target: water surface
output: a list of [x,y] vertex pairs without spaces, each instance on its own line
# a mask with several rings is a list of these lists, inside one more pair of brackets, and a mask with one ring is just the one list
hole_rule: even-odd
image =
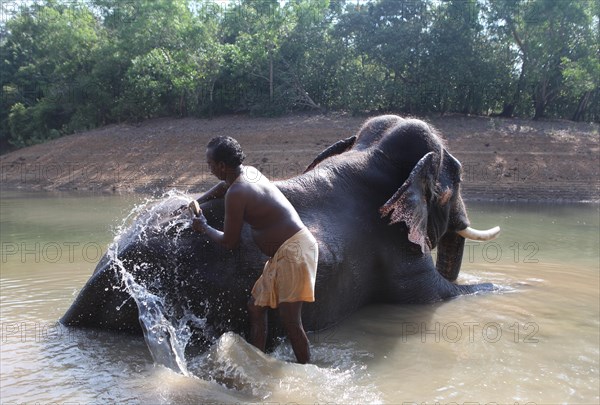
[[142,337],[98,331],[65,328],[57,323],[108,248],[122,219],[144,199],[138,196],[113,196],[3,192],[0,202],[1,278],[0,282],[1,334],[1,403],[166,403],[189,404],[202,402],[393,403],[599,403],[599,367],[599,216],[598,205],[468,204],[472,225],[483,228],[499,225],[504,229],[497,241],[467,244],[459,283],[490,281],[505,287],[502,293],[462,297],[441,304],[404,306],[382,305],[366,307],[335,327],[311,336],[314,365],[292,365],[293,353],[284,341],[271,356],[261,354],[234,333],[222,336],[206,355],[186,360],[192,375],[185,376],[155,365]]

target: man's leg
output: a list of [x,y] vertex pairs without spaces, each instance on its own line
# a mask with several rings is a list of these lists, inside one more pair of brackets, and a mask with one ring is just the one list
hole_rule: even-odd
[[301,317],[302,303],[301,301],[299,302],[283,302],[279,304],[279,313],[281,321],[283,324],[297,359],[298,363],[305,364],[310,361],[310,352],[308,339],[303,328]]
[[248,308],[250,319],[250,343],[264,352],[266,343],[267,331],[267,307],[258,306],[254,304],[254,299],[252,296],[248,303]]

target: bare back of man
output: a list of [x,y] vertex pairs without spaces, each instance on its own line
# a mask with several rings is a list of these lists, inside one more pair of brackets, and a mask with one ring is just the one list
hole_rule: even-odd
[[270,182],[260,171],[251,166],[244,166],[242,172],[238,178],[229,188],[226,197],[235,195],[236,199],[243,201],[244,207],[243,220],[251,226],[253,239],[259,248],[265,255],[272,257],[285,241],[302,229],[304,225],[294,208],[277,187]]
[[[243,206],[243,220],[251,226],[253,239],[261,251],[269,257],[273,257],[279,248],[289,239],[305,226],[302,222],[297,212],[280,190],[255,168],[250,166],[244,166],[238,178],[231,184],[225,196],[226,211],[228,206],[234,206],[231,211],[238,210]],[[302,363],[308,362],[310,358],[308,340],[303,328],[301,318],[302,301],[296,302],[280,302],[278,307],[281,320],[289,338],[298,361]],[[250,341],[261,350],[265,349],[267,330],[267,307],[257,306],[251,297],[248,308],[251,319]]]
[[[211,171],[221,182],[212,188],[196,201],[200,203],[215,198],[225,197],[224,230],[220,231],[208,225],[205,217],[201,213],[194,218],[192,226],[194,230],[205,233],[209,238],[229,249],[234,249],[240,241],[242,227],[245,222],[250,225],[254,242],[263,253],[273,259],[286,242],[301,234],[304,242],[316,244],[316,240],[308,232],[295,209],[279,189],[254,167],[241,165],[244,156],[236,140],[229,137],[216,137],[208,143],[206,154],[207,164]],[[299,282],[295,279],[291,294],[280,300],[277,296],[282,286],[288,287],[285,293],[289,293],[290,271],[292,264],[288,263],[287,268],[281,268],[278,260],[268,261],[263,272],[268,271],[281,272],[283,283],[277,286],[269,283],[275,278],[265,278],[261,276],[255,285],[248,306],[250,317],[250,342],[264,352],[267,333],[267,311],[269,307],[278,308],[280,318],[290,340],[298,362],[307,363],[310,359],[309,342],[302,325],[301,315],[302,303],[314,301],[314,288],[318,245],[307,249],[315,252],[312,258],[305,258],[300,263],[303,280],[299,290],[293,290]],[[258,302],[253,296],[257,290]]]

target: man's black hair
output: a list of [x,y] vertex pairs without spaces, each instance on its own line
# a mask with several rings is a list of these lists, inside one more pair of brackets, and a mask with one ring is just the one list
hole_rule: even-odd
[[245,158],[245,155],[240,145],[234,138],[227,136],[219,136],[219,137],[212,138],[206,146],[212,150],[213,158],[217,162],[223,162],[230,167],[236,167],[242,164]]

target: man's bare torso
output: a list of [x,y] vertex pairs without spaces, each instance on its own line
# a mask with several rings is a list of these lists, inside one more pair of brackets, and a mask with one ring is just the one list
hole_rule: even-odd
[[253,239],[261,251],[271,258],[284,242],[305,226],[302,222],[295,209],[279,189],[255,168],[250,166],[244,166],[244,169],[236,181],[229,187],[227,194],[234,192],[236,197],[244,200],[244,221],[251,226]]

